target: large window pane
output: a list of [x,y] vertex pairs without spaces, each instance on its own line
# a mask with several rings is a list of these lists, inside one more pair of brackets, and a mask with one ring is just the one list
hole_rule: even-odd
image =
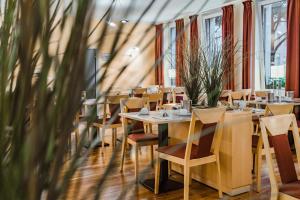
[[177,28],[173,27],[171,28],[170,29],[170,42],[171,40],[170,49],[170,63],[168,71],[168,75],[170,86],[176,86],[176,53],[176,29]]
[[287,21],[286,23],[287,15],[287,9],[286,0],[272,3],[262,6],[263,26],[264,55],[265,77],[265,84],[268,89],[276,87],[280,81],[281,87],[285,87],[286,60],[286,41]]
[[205,19],[205,38],[208,45],[209,47],[212,43],[213,44],[220,46],[221,46],[222,42],[222,16],[218,16],[216,17]]

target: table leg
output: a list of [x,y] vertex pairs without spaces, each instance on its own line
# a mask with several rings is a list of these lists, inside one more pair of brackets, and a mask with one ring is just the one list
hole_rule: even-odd
[[[173,180],[169,179],[168,172],[168,161],[166,160],[161,160],[160,182],[159,193],[163,193],[171,191],[176,190],[183,188],[183,184]],[[168,144],[168,124],[159,124],[158,127],[158,132],[159,142],[158,146],[160,147],[169,145]],[[148,179],[141,181],[141,184],[148,189],[154,192],[154,187],[155,179],[151,178],[153,179]]]

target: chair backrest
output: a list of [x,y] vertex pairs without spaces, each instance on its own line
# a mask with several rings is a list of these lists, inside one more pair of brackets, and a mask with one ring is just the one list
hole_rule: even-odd
[[231,94],[232,91],[230,90],[223,90],[219,98],[219,101],[223,103],[225,102],[230,105],[232,105]]
[[[133,98],[123,99],[120,100],[121,110],[122,113],[137,112],[139,112],[142,108],[147,107],[148,107],[147,102],[144,98],[140,98],[134,97]],[[144,125],[142,121],[129,120],[125,118],[123,118],[122,123],[123,123],[124,131],[125,134],[136,133],[140,133],[144,132]]]
[[[192,115],[187,142],[187,146],[185,154],[185,159],[187,160],[191,159],[191,152],[193,141],[197,140],[198,142],[197,157],[203,157],[208,156],[213,153],[213,154],[217,155],[219,152],[223,130],[223,126],[226,109],[225,107],[218,107],[220,108],[200,109],[194,109]],[[196,122],[200,122],[200,128],[199,132],[195,133]]]
[[134,97],[140,97],[141,98],[145,92],[146,94],[147,92],[147,88],[135,88],[132,90]]
[[176,87],[174,88],[173,89],[173,103],[180,103],[183,99],[184,101],[185,92],[185,88],[183,87]]
[[[106,96],[104,103],[103,120],[103,124],[117,124],[121,123],[119,114],[121,113],[120,102],[121,99],[126,99],[130,97],[127,95],[108,95],[110,96]],[[107,116],[108,112],[107,111],[107,107],[109,110],[110,115],[110,119],[111,120],[107,121]]]
[[232,100],[242,100],[240,99],[247,100],[245,99],[245,95],[244,91],[233,91],[232,93],[231,91],[231,96]]
[[265,90],[263,91],[255,91],[255,96],[257,97],[261,97],[262,99],[266,99],[268,97],[268,93],[271,91]]
[[169,99],[172,95],[173,89],[170,87],[160,87],[159,90],[163,95],[163,104],[166,104],[171,102],[171,100],[174,101],[172,100],[174,99]]
[[265,110],[265,116],[276,115],[291,114],[293,111],[294,105],[292,104],[267,104]]
[[271,141],[275,152],[275,155],[282,183],[285,184],[293,182],[298,181],[297,174],[294,163],[293,159],[293,155],[291,151],[288,139],[288,132],[292,126],[292,131],[295,145],[298,163],[300,167],[300,139],[297,124],[296,118],[294,114],[286,114],[282,115],[260,118],[260,124],[262,133],[262,137],[268,166],[271,185],[272,194],[278,193],[278,186],[275,175],[274,170],[273,160],[270,149],[270,143]]
[[244,94],[244,100],[249,101],[251,100],[252,93],[252,89],[243,89],[241,90]]
[[143,98],[147,100],[147,104],[149,105],[149,109],[152,111],[155,111],[162,107],[163,98],[163,94],[161,93],[154,93],[152,94],[143,94]]

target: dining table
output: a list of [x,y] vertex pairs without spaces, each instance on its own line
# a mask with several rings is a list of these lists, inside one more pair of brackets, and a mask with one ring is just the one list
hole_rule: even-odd
[[250,105],[250,104],[255,105],[266,106],[268,104],[293,104],[295,106],[300,106],[300,98],[295,98],[289,101],[285,100],[283,100],[279,102],[280,101],[276,101],[260,100],[253,100],[247,101],[247,104]]
[[[264,115],[264,110],[252,108],[245,111],[237,109],[227,111],[225,116],[226,120],[226,126],[223,138],[223,147],[221,147],[221,160],[224,164],[223,173],[222,177],[228,177],[228,180],[224,180],[224,184],[223,188],[226,193],[230,195],[234,195],[249,191],[252,183],[251,173],[252,165],[252,159],[251,140],[253,132],[252,127],[253,129],[252,117]],[[121,117],[146,123],[150,123],[158,126],[158,146],[160,147],[169,145],[169,141],[173,145],[173,141],[182,142],[187,138],[188,129],[191,118],[191,114],[180,115],[179,110],[164,110],[169,116],[163,116],[162,111],[150,111],[149,114],[143,115],[138,112],[124,113],[120,113]],[[160,184],[159,193],[162,193],[183,188],[183,184],[170,178],[169,175],[169,170],[168,161],[162,159],[161,161]],[[215,179],[214,175],[216,174],[211,166],[204,170],[206,171],[201,170],[195,173],[194,179],[204,183],[214,188]],[[154,186],[155,180],[154,177],[139,181],[142,185],[151,191],[154,191]],[[181,169],[176,168],[175,164],[172,164],[172,169],[181,174]],[[240,163],[245,166],[242,171],[239,167]],[[240,177],[238,180],[232,179],[234,173],[236,177]]]
[[[168,128],[168,124],[172,123],[189,122],[191,119],[191,114],[189,113],[184,115],[180,115],[176,114],[176,111],[169,111],[165,111],[168,115],[163,117],[162,112],[156,111],[150,111],[149,114],[143,115],[138,112],[124,113],[120,113],[120,117],[143,122],[158,126],[158,146],[161,147],[168,145],[169,138],[168,133],[169,133]],[[168,173],[169,170],[168,161],[164,160],[161,160],[160,184],[159,193],[163,193],[183,188],[183,184],[169,178]],[[146,180],[141,180],[141,184],[148,189],[154,192],[154,187],[155,181],[154,177]]]

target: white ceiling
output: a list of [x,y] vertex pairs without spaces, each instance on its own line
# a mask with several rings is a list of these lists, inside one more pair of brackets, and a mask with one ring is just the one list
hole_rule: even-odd
[[[132,22],[136,22],[142,14],[147,7],[152,1],[154,2],[151,7],[143,17],[140,21],[152,23],[153,22],[158,23],[170,21],[173,19],[178,18],[183,16],[187,16],[199,13],[202,11],[206,11],[210,9],[219,8],[223,4],[235,1],[237,0],[116,0],[115,8],[113,13],[112,20],[115,21],[119,21],[124,18],[125,18]],[[111,4],[113,0],[96,0],[96,17],[101,18],[107,10]],[[163,8],[164,4],[167,7]],[[126,16],[126,11],[128,13]]]

